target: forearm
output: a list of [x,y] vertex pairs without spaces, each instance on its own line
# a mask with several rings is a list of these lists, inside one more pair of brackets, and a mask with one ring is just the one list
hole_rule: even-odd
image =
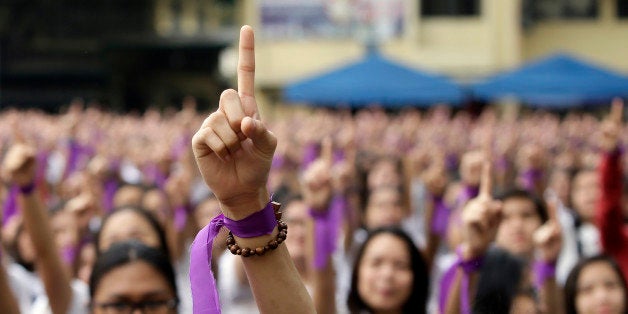
[[[298,272],[292,261],[285,244],[280,244],[276,249],[268,252],[262,256],[255,256],[242,258],[244,267],[251,287],[259,309],[261,313],[294,313],[295,309],[299,309],[299,313],[315,313],[313,302],[299,277]],[[269,241],[275,239],[278,232],[276,227],[272,234],[253,238],[237,238],[238,246],[253,248],[265,245]]]
[[335,273],[331,259],[331,257],[323,269],[318,269],[314,271],[314,280],[313,299],[315,307],[317,313],[322,314],[332,314],[336,312],[335,291]]
[[[446,301],[446,305],[443,312],[448,314],[451,313],[462,313],[463,308],[471,309],[473,302],[473,297],[475,294],[477,284],[479,276],[476,272],[469,274],[465,274],[461,268],[458,268],[451,286],[448,291],[449,292]],[[471,298],[468,300],[469,304],[462,304],[462,294],[467,294]],[[468,276],[468,286],[464,287],[463,282],[464,276]],[[466,288],[466,292],[462,290]]]
[[54,240],[54,235],[48,222],[48,217],[38,200],[35,192],[22,196],[23,204],[23,213],[24,225],[26,230],[30,236],[37,256],[35,263],[38,273],[41,278],[50,303],[50,307],[53,313],[65,314],[70,304],[72,293],[69,276],[65,270]]
[[562,292],[560,288],[556,283],[555,278],[548,278],[543,284],[539,292],[541,309],[542,309],[544,313],[564,313],[564,308],[562,302]]
[[8,279],[2,258],[2,248],[0,248],[0,309],[2,309],[3,313],[12,314],[19,314],[19,308],[16,300],[9,285]]
[[620,163],[620,158],[621,154],[617,151],[609,152],[604,155],[600,166],[601,182],[601,190],[602,194],[599,201],[596,216],[597,225],[600,230],[601,242],[605,250],[610,251],[614,251],[617,246],[623,247],[621,239],[623,231],[623,217],[621,207],[622,183],[622,171]]

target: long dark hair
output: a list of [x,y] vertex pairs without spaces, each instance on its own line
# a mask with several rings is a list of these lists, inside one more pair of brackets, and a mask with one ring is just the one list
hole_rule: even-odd
[[358,289],[358,276],[360,269],[360,265],[364,255],[365,249],[374,238],[381,234],[389,234],[394,236],[403,241],[410,256],[411,268],[413,276],[413,280],[412,291],[408,299],[403,306],[403,313],[417,313],[421,314],[426,313],[426,309],[429,283],[429,277],[427,264],[410,237],[402,230],[396,227],[382,227],[374,230],[370,232],[366,240],[359,250],[353,268],[351,286],[348,298],[348,306],[351,313],[360,313],[364,311],[373,312],[371,308],[367,305],[359,294]]
[[157,220],[152,213],[144,209],[138,207],[130,206],[125,206],[116,209],[107,215],[103,220],[100,229],[96,235],[95,240],[95,244],[97,255],[101,253],[100,249],[101,235],[103,227],[105,226],[110,218],[120,212],[125,211],[129,211],[133,212],[137,214],[149,223],[153,230],[156,232],[160,246],[159,248],[165,255],[170,257],[170,250],[166,239],[165,232]]
[[147,263],[163,276],[174,294],[176,300],[178,300],[175,276],[173,268],[168,256],[158,249],[150,247],[136,240],[114,243],[108,250],[107,250],[98,257],[95,263],[89,281],[90,297],[92,299],[103,277],[111,271],[119,267],[138,261],[142,261]]
[[[597,262],[602,262],[607,264],[611,267],[618,277],[624,293],[624,302],[627,302],[628,298],[628,289],[626,281],[620,268],[614,259],[606,255],[598,255],[586,258],[581,260],[573,267],[568,276],[564,288],[564,295],[565,309],[567,314],[577,314],[576,304],[576,300],[578,292],[578,282],[583,269],[590,265]],[[627,308],[624,309],[624,313],[628,313],[628,304],[624,303]]]

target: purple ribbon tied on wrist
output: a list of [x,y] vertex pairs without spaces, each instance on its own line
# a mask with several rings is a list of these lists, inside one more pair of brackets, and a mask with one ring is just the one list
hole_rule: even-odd
[[275,216],[275,204],[271,200],[262,210],[254,213],[239,221],[232,220],[220,214],[212,219],[210,223],[199,232],[192,243],[190,257],[190,276],[194,314],[221,314],[219,298],[213,273],[211,267],[213,241],[222,227],[224,226],[232,232],[235,236],[243,238],[248,238],[271,234],[278,223]]
[[447,229],[451,210],[444,201],[441,196],[432,196],[433,211],[432,222],[431,220],[432,233],[441,236],[445,236]]
[[310,208],[310,215],[314,220],[314,230],[315,236],[314,245],[315,247],[313,264],[315,269],[320,270],[325,268],[330,257],[336,251],[337,241],[344,212],[348,205],[346,198],[342,195],[338,195],[332,199],[332,200],[327,211],[316,211]]

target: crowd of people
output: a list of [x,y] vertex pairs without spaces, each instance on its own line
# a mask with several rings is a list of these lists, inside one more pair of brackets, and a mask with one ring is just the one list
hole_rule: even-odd
[[241,32],[237,90],[224,91],[217,109],[209,115],[197,112],[193,98],[184,99],[181,110],[148,109],[145,113],[121,115],[73,101],[65,112],[53,115],[35,111],[6,110],[0,113],[0,155],[2,162],[0,276],[0,309],[2,313],[150,313],[458,313],[628,313],[628,193],[624,169],[628,162],[622,146],[628,141],[621,100],[615,100],[604,118],[585,113],[557,114],[535,111],[508,116],[487,107],[479,116],[441,106],[422,111],[410,107],[391,114],[377,107],[353,111],[277,107],[260,115],[254,95],[254,44],[252,28],[244,27]]

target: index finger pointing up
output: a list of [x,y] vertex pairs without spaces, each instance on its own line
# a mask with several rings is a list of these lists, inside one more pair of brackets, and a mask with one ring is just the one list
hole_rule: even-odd
[[558,211],[557,206],[558,208],[558,202],[557,198],[550,198],[546,200],[546,205],[548,217],[548,220],[558,222]]
[[493,131],[491,127],[487,132],[483,145],[484,158],[481,178],[480,181],[480,187],[479,194],[485,196],[491,196],[492,190],[492,149]]
[[610,119],[614,122],[617,123],[621,123],[622,118],[623,114],[623,100],[620,98],[613,99],[610,115]]
[[238,87],[238,92],[246,115],[252,117],[257,113],[257,107],[254,96],[255,59],[254,42],[254,34],[253,30],[250,26],[246,25],[240,29],[239,54],[238,67],[237,71]]

